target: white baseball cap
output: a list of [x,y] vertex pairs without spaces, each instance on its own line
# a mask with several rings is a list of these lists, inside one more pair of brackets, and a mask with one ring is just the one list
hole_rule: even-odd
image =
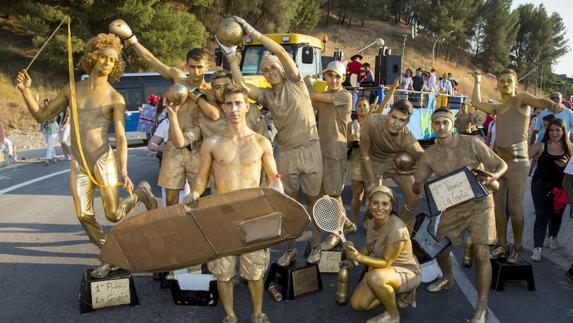
[[333,71],[337,73],[338,75],[342,76],[346,74],[346,67],[341,61],[335,60],[330,62],[329,62],[326,68],[322,72],[323,74],[329,71]]

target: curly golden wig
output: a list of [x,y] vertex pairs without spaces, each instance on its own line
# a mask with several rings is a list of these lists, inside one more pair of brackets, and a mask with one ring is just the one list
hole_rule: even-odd
[[123,47],[119,38],[112,34],[99,33],[96,37],[91,38],[87,43],[84,49],[84,54],[80,59],[79,64],[86,73],[90,73],[95,65],[99,51],[108,48],[114,49],[119,55],[118,59],[109,77],[109,81],[112,82],[119,80],[125,68],[125,63],[121,57],[121,51]]

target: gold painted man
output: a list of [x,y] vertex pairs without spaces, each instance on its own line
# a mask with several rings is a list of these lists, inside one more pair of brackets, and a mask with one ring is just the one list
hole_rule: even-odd
[[[271,84],[271,88],[258,88],[244,82],[236,57],[233,50],[225,51],[227,61],[236,84],[240,84],[247,90],[249,97],[269,109],[278,132],[275,138],[278,145],[277,167],[283,181],[286,194],[298,200],[301,190],[307,206],[310,210],[321,193],[323,168],[322,163],[322,157],[315,117],[309,92],[291,55],[279,44],[256,30],[244,20],[238,17],[233,18],[241,25],[246,35],[259,42],[273,54],[263,58],[259,68],[266,80]],[[306,260],[310,263],[317,263],[320,259],[320,231],[313,222],[312,229],[311,251]],[[288,241],[288,249],[277,262],[281,266],[287,266],[296,259],[295,241]]]
[[[432,128],[436,135],[436,143],[425,151],[420,160],[414,178],[413,192],[418,193],[423,192],[423,186],[432,174],[440,177],[466,166],[473,169],[482,168],[491,173],[491,177],[479,178],[485,185],[503,176],[507,169],[507,164],[484,144],[482,140],[475,136],[453,135],[454,116],[448,109],[436,109],[432,115]],[[451,207],[443,212],[441,216],[436,238],[441,239],[446,236],[451,240],[453,245],[460,245],[463,241],[465,230],[469,231],[473,244],[473,251],[477,266],[477,284],[478,302],[473,316],[469,322],[487,322],[488,309],[487,304],[489,290],[491,282],[491,266],[489,258],[489,244],[494,244],[496,237],[493,198],[489,194],[488,197],[480,200],[473,199]],[[427,286],[428,291],[435,292],[453,288],[454,283],[452,273],[450,255],[453,246],[449,246],[440,253],[437,258],[438,264],[443,274],[442,278]]]
[[[261,179],[261,169],[264,168],[268,177],[276,180],[277,170],[270,141],[263,136],[256,133],[247,126],[245,118],[249,105],[246,92],[241,86],[231,85],[223,92],[224,102],[223,107],[227,122],[225,130],[205,139],[201,148],[201,164],[197,181],[190,194],[186,199],[186,203],[193,205],[206,188],[210,172],[214,176],[217,193],[224,193],[241,189],[259,187]],[[270,321],[262,311],[263,278],[270,260],[270,253],[268,248],[235,256],[223,257],[208,263],[209,270],[214,274],[218,282],[218,291],[227,316],[222,322],[227,323],[237,322],[233,305],[233,296],[235,269],[238,257],[240,261],[240,276],[247,280],[249,292],[251,297],[253,317],[252,322],[259,323]]]
[[[225,70],[220,70],[213,73],[210,80],[211,84],[211,89],[216,105],[220,112],[221,117],[216,121],[206,118],[201,119],[199,122],[203,139],[219,133],[225,130],[227,122],[227,120],[223,112],[223,103],[224,105],[223,94],[224,90],[233,84],[231,73]],[[245,116],[247,125],[251,129],[270,140],[270,134],[263,116],[255,104],[249,104],[249,106]]]
[[[327,85],[327,90],[321,93],[317,92],[313,86],[316,80],[309,76],[304,79],[310,94],[311,99],[318,113],[318,129],[322,154],[323,172],[329,175],[322,178],[322,193],[338,199],[342,205],[341,195],[345,179],[347,159],[347,140],[348,126],[351,120],[352,96],[342,85],[346,77],[346,67],[341,61],[331,61],[323,72]],[[339,243],[339,238],[335,235],[331,235],[321,246],[321,250],[330,250]],[[346,234],[357,230],[356,225],[351,221],[347,219],[344,228]]]
[[[127,169],[127,142],[125,134],[125,101],[122,95],[111,86],[110,81],[117,81],[123,72],[124,64],[120,57],[122,46],[119,38],[111,34],[100,34],[88,41],[80,63],[82,69],[89,74],[89,78],[76,83],[78,128],[82,146],[78,146],[75,125],[72,121],[70,188],[78,218],[91,241],[100,249],[105,241],[105,235],[100,225],[95,218],[93,202],[95,197],[95,189],[99,188],[102,200],[105,216],[110,222],[117,222],[130,212],[138,201],[143,202],[148,210],[156,208],[157,202],[147,182],[141,182],[130,197],[119,200],[118,193],[118,184],[129,190],[133,188]],[[51,118],[71,105],[71,95],[69,86],[63,89],[49,104],[46,109],[40,109],[30,90],[31,79],[25,69],[17,75],[16,82],[30,112],[37,122],[43,122]],[[92,276],[98,278],[105,277],[114,268],[107,264],[101,264],[92,271]],[[114,125],[118,160],[108,141],[108,129],[111,121]],[[88,167],[99,186],[91,181],[82,161],[80,150],[82,150]]]
[[416,161],[420,159],[424,151],[416,139],[409,130],[407,125],[413,112],[413,105],[405,99],[396,100],[387,115],[377,114],[372,114],[361,130],[360,146],[362,163],[363,177],[367,184],[367,192],[378,185],[378,176],[391,178],[398,186],[406,199],[398,214],[411,230],[413,223],[413,215],[419,203],[419,196],[412,191],[414,179],[411,173],[399,173],[394,166],[394,158],[396,154],[404,152],[410,155]]
[[[501,178],[499,190],[494,194],[497,233],[500,245],[491,254],[492,259],[507,258],[508,263],[516,263],[520,261],[520,253],[522,249],[522,239],[524,220],[524,197],[529,168],[527,136],[530,117],[530,106],[541,108],[551,108],[558,105],[550,100],[536,97],[526,92],[516,93],[517,79],[515,71],[509,69],[505,69],[499,74],[497,87],[502,97],[502,103],[498,104],[481,102],[480,87],[481,75],[473,73],[475,81],[472,102],[474,107],[488,114],[496,114],[496,138],[494,150],[508,165],[508,172]],[[514,247],[510,254],[507,236],[507,217],[506,210],[508,210],[512,225],[514,240]]]
[[[220,116],[219,111],[200,91],[210,94],[210,86],[204,81],[204,75],[208,68],[208,53],[200,48],[191,49],[187,54],[186,63],[187,75],[181,69],[165,65],[140,43],[129,27],[124,21],[116,20],[110,25],[110,30],[122,39],[127,46],[131,46],[138,55],[152,68],[173,83],[185,85],[189,90],[189,97],[185,104],[176,111],[172,110],[167,114],[170,119],[169,140],[163,154],[158,185],[166,189],[166,205],[177,205],[180,191],[184,187],[186,179],[191,185],[195,180],[199,163],[199,148],[201,141],[201,134],[199,130],[198,118],[203,117],[213,120],[218,120]],[[200,117],[194,116],[195,110],[199,110]]]

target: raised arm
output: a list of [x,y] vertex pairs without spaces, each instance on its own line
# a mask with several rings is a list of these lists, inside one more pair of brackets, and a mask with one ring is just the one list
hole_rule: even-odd
[[308,88],[311,100],[315,102],[318,102],[330,104],[334,104],[333,93],[324,92],[320,93],[315,90],[313,83],[317,80],[314,78],[310,75],[309,75],[304,78],[304,80],[305,84]]
[[268,37],[264,35],[259,32],[242,18],[235,16],[234,15],[234,19],[243,27],[244,32],[252,38],[258,41],[267,49],[272,53],[278,57],[280,61],[284,68],[285,72],[290,79],[298,78],[299,74],[299,70],[290,54],[279,44],[274,41]]
[[485,103],[481,101],[481,92],[480,87],[481,79],[481,75],[474,73],[470,74],[474,77],[474,85],[472,99],[472,103],[476,109],[480,110],[488,114],[494,114],[495,112],[495,104]]
[[133,184],[128,175],[127,165],[128,159],[127,139],[125,133],[125,110],[126,110],[124,97],[116,91],[113,95],[113,100],[114,104],[113,109],[113,121],[116,140],[116,152],[118,157],[118,161],[120,180],[125,188],[129,190],[133,189]]
[[32,81],[26,70],[21,70],[18,74],[16,81],[17,87],[20,91],[25,101],[27,108],[36,121],[40,123],[52,119],[56,114],[65,109],[69,105],[68,98],[69,88],[67,85],[63,91],[59,92],[55,98],[51,100],[48,106],[44,109],[40,108],[37,101],[32,94],[30,89],[31,87]]
[[206,95],[202,93],[199,89],[195,89],[195,91],[189,91],[188,97],[196,104],[207,117],[214,121],[218,120],[220,117],[220,112],[218,108],[208,100]]
[[392,98],[393,97],[396,90],[399,86],[401,81],[401,77],[397,77],[380,104],[376,104],[373,106],[372,113],[382,113],[384,109],[388,103]]
[[229,65],[230,70],[234,83],[239,85],[244,88],[247,92],[249,98],[259,102],[262,100],[262,91],[257,87],[252,85],[245,82],[237,60],[236,51],[236,46],[229,47],[222,44],[215,35],[215,38],[222,50]]
[[185,74],[180,70],[176,68],[167,66],[154,56],[151,52],[138,42],[137,38],[132,31],[126,22],[118,19],[112,22],[109,27],[110,32],[114,34],[123,40],[126,47],[130,45],[141,59],[154,70],[160,73],[164,77],[175,83],[177,79],[186,78]]
[[[537,97],[527,92],[522,92],[517,95],[518,103],[525,108],[530,109],[526,106],[530,106],[538,108],[549,109],[555,110],[555,108],[560,108],[561,104],[548,99]],[[541,123],[543,122],[541,119]]]

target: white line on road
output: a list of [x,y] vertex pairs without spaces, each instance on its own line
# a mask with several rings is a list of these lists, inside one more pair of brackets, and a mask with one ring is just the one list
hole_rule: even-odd
[[[455,281],[458,285],[463,293],[474,308],[477,303],[477,292],[461,268],[452,252],[450,255],[452,263],[452,272]],[[499,319],[495,315],[492,310],[488,307],[489,312],[488,319],[488,323],[500,323]]]
[[53,173],[33,179],[16,185],[14,185],[2,190],[0,190],[0,195],[16,190],[20,188],[34,183],[46,179],[62,174],[66,173],[70,171],[70,168],[65,170]]

